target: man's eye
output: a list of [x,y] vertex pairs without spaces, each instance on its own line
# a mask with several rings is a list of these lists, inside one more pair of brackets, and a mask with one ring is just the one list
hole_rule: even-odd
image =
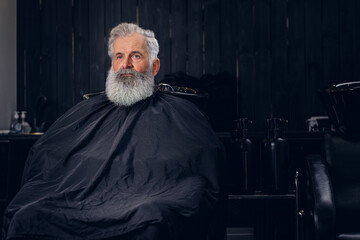
[[123,56],[119,55],[118,54],[117,59],[122,59],[122,57]]
[[136,54],[132,56],[133,60],[140,60],[141,58],[142,57],[138,54]]

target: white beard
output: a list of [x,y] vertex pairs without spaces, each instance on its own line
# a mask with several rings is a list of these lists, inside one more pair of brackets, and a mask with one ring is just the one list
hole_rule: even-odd
[[[110,69],[107,76],[105,93],[110,101],[119,106],[130,106],[137,102],[142,100],[152,95],[154,90],[154,77],[152,73],[152,69],[150,65],[148,69],[145,73],[140,73],[132,69],[121,69],[117,72],[114,72],[112,66]],[[133,76],[129,76],[125,77],[121,76],[121,74],[133,74]]]

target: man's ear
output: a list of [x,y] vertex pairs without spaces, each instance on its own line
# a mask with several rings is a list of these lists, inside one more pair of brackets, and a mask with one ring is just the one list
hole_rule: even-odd
[[157,57],[154,61],[153,59],[152,69],[153,73],[153,76],[156,76],[160,68],[160,61]]

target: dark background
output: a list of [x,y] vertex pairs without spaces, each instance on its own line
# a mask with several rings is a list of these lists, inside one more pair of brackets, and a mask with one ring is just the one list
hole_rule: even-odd
[[[290,143],[291,161],[289,188],[294,189],[293,172],[299,168],[301,177],[303,155],[320,150],[322,135],[314,136],[302,135],[298,132],[307,131],[306,118],[326,114],[317,95],[317,90],[326,88],[333,84],[360,80],[360,0],[354,0],[17,0],[17,110],[28,110],[28,120],[32,125],[36,100],[41,95],[46,96],[48,100],[43,117],[44,121],[53,122],[70,107],[83,99],[82,94],[103,90],[107,72],[111,63],[107,53],[107,40],[110,29],[122,21],[139,23],[141,27],[153,29],[160,44],[161,69],[156,79],[160,83],[167,74],[181,71],[191,76],[189,84],[195,81],[206,87],[210,94],[206,110],[216,131],[223,132],[233,128],[232,121],[239,117],[247,117],[254,122],[252,129],[262,133],[249,136],[258,148],[265,135],[266,119],[272,116],[288,119],[287,129],[296,133],[287,137]],[[254,227],[258,239],[295,239],[295,196],[291,195],[278,199],[245,198],[239,201],[230,201],[228,224]],[[6,140],[3,151],[9,162],[13,161],[12,152],[19,152],[18,143]],[[254,158],[256,183],[262,180],[260,151],[255,151]],[[18,172],[12,179],[18,179],[22,168],[17,166]],[[229,144],[229,135],[225,135],[224,140]],[[20,165],[25,161],[22,155]]]
[[[220,97],[226,95],[232,96],[231,104],[225,100],[215,110],[217,115],[226,114],[232,118],[245,116],[254,121],[253,130],[265,130],[265,119],[271,116],[288,119],[288,129],[295,131],[306,130],[306,119],[313,116],[326,114],[315,92],[336,83],[360,80],[360,1],[354,0],[181,0],[18,0],[17,61],[18,77],[17,98],[18,110],[27,110],[30,124],[32,124],[36,99],[40,95],[44,95],[49,99],[42,119],[52,122],[72,106],[81,100],[84,93],[103,90],[107,72],[110,66],[110,60],[107,54],[107,37],[111,28],[123,21],[136,22],[142,27],[153,29],[159,41],[161,66],[157,81],[161,81],[165,74],[182,71],[198,79],[205,74],[216,74],[224,72],[233,77],[216,84],[223,89],[214,92]],[[218,123],[214,130],[223,131],[232,127],[220,127]]]

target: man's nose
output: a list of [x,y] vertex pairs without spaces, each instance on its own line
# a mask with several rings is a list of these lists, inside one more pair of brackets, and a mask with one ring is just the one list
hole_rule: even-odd
[[132,62],[130,58],[131,57],[128,57],[124,58],[124,59],[122,63],[122,68],[124,69],[131,68],[133,67]]

